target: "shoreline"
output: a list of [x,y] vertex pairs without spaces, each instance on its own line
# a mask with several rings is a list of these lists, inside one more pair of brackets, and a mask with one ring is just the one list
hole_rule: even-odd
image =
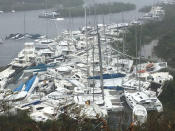
[[[135,10],[136,10],[136,5],[132,3],[117,2],[113,2],[109,4],[104,3],[102,4],[95,4],[97,5],[87,7],[88,12],[92,12],[88,14],[91,16],[93,16],[94,10],[96,7],[96,15],[105,15],[124,12]],[[0,16],[1,14],[12,13],[20,12],[31,11],[45,10],[50,11],[56,11],[60,12],[60,17],[64,17],[66,18],[70,17],[70,13],[71,13],[71,17],[80,17],[84,16],[84,7],[82,4],[81,6],[71,7],[66,7],[61,9],[57,9],[53,7],[49,7],[47,10],[45,7],[40,7],[32,9],[21,9],[15,10],[17,9],[7,10],[1,10],[0,8]]]

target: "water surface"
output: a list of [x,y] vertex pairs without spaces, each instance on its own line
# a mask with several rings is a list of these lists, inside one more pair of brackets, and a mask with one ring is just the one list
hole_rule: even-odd
[[[58,21],[42,19],[38,18],[38,15],[44,10],[36,10],[32,11],[28,11],[12,13],[8,13],[0,14],[0,36],[4,38],[7,36],[12,33],[25,33],[23,32],[36,34],[37,33],[44,35],[48,34],[49,37],[52,38],[56,37],[60,32],[62,32],[67,29],[76,30],[85,25],[85,21],[83,17],[71,18],[67,18],[66,17],[64,21]],[[16,40],[12,40],[10,41],[5,41],[4,44],[0,45],[0,66],[2,66],[6,65],[10,63],[12,59],[16,57],[18,52],[24,47],[23,45],[25,41],[24,40],[14,41]],[[97,18],[97,22],[99,23],[103,23],[103,17],[104,19],[105,24],[106,24],[122,22],[128,22],[134,19],[136,19],[143,14],[138,12],[137,10],[132,10],[134,11],[129,11],[121,13],[118,13],[106,15],[98,15]],[[115,1],[119,2],[120,1],[133,3],[137,5],[137,9],[145,5],[150,5],[154,3],[158,0],[95,0],[96,3],[105,2],[110,2]],[[94,25],[94,16],[89,16],[88,19],[88,24],[93,25]],[[91,4],[93,4],[93,0],[86,0],[86,3]]]

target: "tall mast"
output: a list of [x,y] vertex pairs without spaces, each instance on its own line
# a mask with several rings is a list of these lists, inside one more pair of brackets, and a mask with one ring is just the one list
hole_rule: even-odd
[[[69,25],[69,30],[68,28],[69,32],[70,32],[68,38],[69,36],[69,40],[70,38],[72,43],[73,41],[72,36],[73,38],[72,33],[72,20],[71,22],[72,18],[71,9],[73,8],[70,8],[69,11],[69,23],[68,21]],[[68,40],[68,50],[70,50],[70,44]]]
[[137,24],[135,27],[135,35],[136,49],[136,55],[135,53],[136,57],[136,77],[138,81],[138,76],[137,71],[138,73],[138,66],[137,68],[138,64],[138,59],[137,61],[138,57],[138,37],[137,39],[138,35],[137,30]]
[[[86,39],[85,37],[86,43],[86,53],[87,57],[86,58],[87,62],[86,60],[87,68],[87,77],[88,79],[89,75],[89,60],[88,62],[89,56],[88,45],[87,32],[87,7],[85,7],[85,35]],[[87,79],[87,85],[88,87],[89,85],[89,80]]]
[[[112,23],[111,14],[112,13],[111,10],[110,6],[109,6],[108,11],[109,15],[109,23],[111,24]],[[108,0],[109,5],[110,5],[111,5],[111,0]],[[110,30],[111,32],[111,27]]]
[[98,31],[98,24],[97,27],[97,31],[98,43],[99,55],[100,69],[100,84],[102,91],[102,95],[104,101],[104,92],[103,79],[103,73],[102,60],[101,46],[100,39],[100,35]]
[[[46,38],[48,42],[48,19],[50,18],[46,18]],[[45,8],[46,12],[44,13],[47,13],[48,5],[48,0],[45,0]]]
[[[26,41],[25,37],[26,31],[26,12],[24,10],[24,13],[23,16],[24,14],[23,21],[24,19],[23,23],[24,21],[23,27],[24,25],[23,29],[24,27],[24,32],[23,30],[24,34],[24,44]],[[23,1],[22,5],[23,4],[24,7],[25,2]]]
[[[140,25],[140,36],[139,49],[140,49],[139,56],[139,70],[141,70],[141,52],[142,38],[142,25]],[[139,79],[139,91],[141,91],[141,87],[140,86],[141,86],[140,79]],[[140,78],[140,72],[139,74],[139,78]]]
[[72,25],[73,21],[72,20],[72,16],[71,12],[72,8],[70,8],[69,11],[69,25],[70,37],[72,41],[72,36],[73,38],[72,33]]
[[[93,61],[93,76],[95,75],[94,64],[94,50],[95,52],[94,47],[94,43],[95,43],[93,38],[93,46],[92,44],[93,48],[93,53],[92,51],[93,55],[92,53]],[[93,79],[93,103],[94,101],[94,90],[95,82],[94,77]]]
[[[125,41],[126,37],[125,39],[126,35],[126,29],[124,25],[123,39],[123,44],[122,51],[124,55],[125,51]],[[124,21],[125,23],[124,16],[123,11],[122,13],[121,11],[122,19],[122,23],[125,24]]]
[[[106,30],[105,23],[104,14],[102,15],[103,27],[103,36],[105,40],[106,43],[106,34],[105,36]],[[109,58],[108,49],[108,44],[107,42],[106,46],[107,58],[106,56],[105,61],[107,62],[107,66],[109,64],[109,60],[108,56]]]
[[[93,53],[92,51],[93,55],[93,76],[95,76],[95,72],[94,68],[95,68],[94,64],[95,58],[94,60],[95,54],[94,56],[95,50],[95,44],[94,46],[95,41],[95,37],[93,37],[93,43],[92,41],[93,45],[92,43],[93,49]],[[96,25],[96,11],[95,4],[95,0],[93,0],[94,9],[93,7],[94,15],[94,28]],[[93,77],[93,79],[93,103],[94,101],[94,95],[95,81]]]

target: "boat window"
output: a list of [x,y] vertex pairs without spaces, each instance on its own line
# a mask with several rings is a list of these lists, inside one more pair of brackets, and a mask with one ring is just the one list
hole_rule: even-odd
[[76,74],[75,76],[78,78],[80,78],[80,76]]
[[143,100],[139,102],[145,103],[147,101]]
[[150,99],[154,102],[156,102],[158,100],[156,99]]
[[41,110],[45,107],[39,107],[37,108],[35,109],[37,110]]
[[151,103],[147,102],[144,102],[143,104],[147,104],[147,105]]
[[166,63],[159,63],[159,66],[164,67],[166,67]]

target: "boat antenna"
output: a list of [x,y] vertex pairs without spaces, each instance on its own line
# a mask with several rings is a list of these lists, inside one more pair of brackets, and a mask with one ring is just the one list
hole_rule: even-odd
[[100,35],[98,29],[98,24],[97,27],[97,34],[98,40],[97,38],[98,42],[99,56],[100,70],[100,84],[102,91],[102,95],[104,101],[104,92],[103,79],[103,72],[102,59],[101,46],[100,39]]

